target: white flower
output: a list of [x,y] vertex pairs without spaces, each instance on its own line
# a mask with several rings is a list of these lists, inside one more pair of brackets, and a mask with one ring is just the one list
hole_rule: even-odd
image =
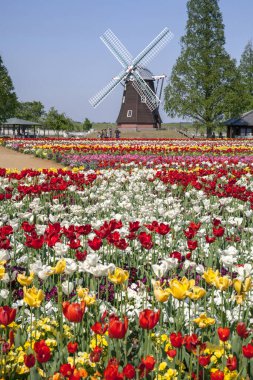
[[62,281],[62,289],[64,293],[64,294],[69,295],[71,292],[72,294],[73,288],[74,290],[74,285],[73,283],[68,281],[64,281],[63,283]]
[[163,260],[160,265],[156,264],[154,264],[151,266],[154,272],[157,277],[162,277],[167,273],[168,269],[168,264]]
[[77,269],[77,265],[75,261],[71,258],[67,258],[65,259],[66,263],[66,269],[65,267],[64,273],[70,275],[74,273]]
[[3,299],[7,299],[9,294],[9,290],[5,289],[1,289],[3,290],[0,290],[0,295]]

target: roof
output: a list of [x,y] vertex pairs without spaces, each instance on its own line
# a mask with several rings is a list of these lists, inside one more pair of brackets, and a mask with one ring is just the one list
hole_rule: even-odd
[[241,115],[240,117],[236,118],[232,118],[224,122],[224,125],[231,126],[253,126],[253,110],[250,111]]
[[152,72],[148,69],[144,67],[138,66],[138,71],[141,76],[144,80],[154,80],[153,77],[153,76]]
[[20,125],[24,126],[26,125],[28,126],[41,125],[40,123],[29,121],[21,119],[15,118],[10,118],[8,119],[4,122],[1,124],[6,125]]

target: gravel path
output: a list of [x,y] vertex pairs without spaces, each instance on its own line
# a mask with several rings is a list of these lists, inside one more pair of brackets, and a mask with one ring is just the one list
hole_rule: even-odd
[[25,168],[37,169],[42,168],[62,168],[63,166],[53,161],[37,158],[32,155],[25,154],[17,152],[7,148],[0,146],[0,166],[1,168],[5,168],[16,169],[21,170]]

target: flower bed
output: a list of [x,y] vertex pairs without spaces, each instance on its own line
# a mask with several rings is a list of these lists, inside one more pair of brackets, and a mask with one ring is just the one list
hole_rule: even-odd
[[[21,172],[0,169],[0,334],[1,338],[0,373],[3,379],[116,379],[157,379],[161,380],[198,379],[224,380],[253,378],[253,306],[252,280],[253,266],[253,190],[251,144],[233,145],[229,140],[225,155],[204,155],[202,148],[190,153],[185,140],[178,142],[178,151],[184,150],[184,155],[167,155],[162,147],[167,149],[168,141],[126,142],[118,149],[119,142],[100,142],[88,141],[88,154],[74,149],[73,155],[96,169],[25,170]],[[39,149],[34,141],[14,141],[21,151],[35,152]],[[203,146],[219,148],[224,142],[203,142]],[[49,151],[58,150],[60,140],[51,140]]]

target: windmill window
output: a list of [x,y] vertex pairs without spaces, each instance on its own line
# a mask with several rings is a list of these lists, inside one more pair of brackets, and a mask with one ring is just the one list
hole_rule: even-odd
[[123,96],[122,103],[125,103],[125,96]]
[[132,117],[132,110],[128,110],[127,113],[127,117]]
[[146,103],[146,96],[141,96],[141,103]]

